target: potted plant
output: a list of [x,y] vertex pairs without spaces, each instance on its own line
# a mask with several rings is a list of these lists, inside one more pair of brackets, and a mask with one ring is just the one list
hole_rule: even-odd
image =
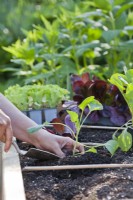
[[41,124],[45,121],[50,121],[57,116],[57,110],[56,108],[59,103],[63,100],[65,99],[69,99],[69,91],[58,86],[59,85],[55,85],[49,84],[51,85],[26,85],[22,87],[18,85],[12,86],[5,90],[5,96],[19,109],[25,114],[37,123],[40,124]]

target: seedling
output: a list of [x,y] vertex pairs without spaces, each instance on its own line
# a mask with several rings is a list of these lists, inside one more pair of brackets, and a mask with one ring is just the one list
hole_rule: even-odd
[[120,147],[122,151],[128,151],[132,146],[132,135],[129,133],[128,128],[132,126],[133,126],[133,102],[132,98],[133,94],[133,69],[131,69],[126,71],[125,70],[125,74],[121,74],[119,73],[113,74],[109,80],[111,83],[115,85],[119,89],[125,100],[127,104],[131,114],[131,120],[130,120],[123,126],[125,127],[121,134],[117,137],[116,137],[118,130],[113,134],[113,142],[115,141],[116,144],[114,145],[116,149],[119,147]]
[[[28,129],[29,134],[30,133],[33,133],[38,130],[45,126],[45,125],[52,124],[59,133],[63,133],[65,130],[66,127],[69,133],[70,133],[76,141],[77,144],[78,142],[78,137],[82,126],[85,120],[86,120],[90,113],[96,110],[102,110],[103,108],[102,104],[93,97],[95,96],[92,96],[87,98],[77,107],[81,110],[81,114],[79,117],[79,114],[77,112],[69,110],[67,110],[68,115],[70,118],[71,122],[72,122],[70,126],[67,125],[62,123],[60,119],[54,119],[52,123],[48,123],[46,122],[43,124],[36,127],[35,127]],[[96,148],[92,147],[91,148],[87,146],[86,147],[90,148],[86,151],[89,152],[97,153]],[[85,118],[83,118],[83,113],[86,107],[90,108],[89,109],[89,111]],[[73,151],[75,154],[75,150],[76,144]]]
[[126,74],[121,74],[119,73],[113,74],[109,80],[112,84],[116,85],[118,89],[119,89],[125,100],[126,101],[131,114],[132,120],[132,125],[133,123],[133,99],[132,101],[133,93],[133,69],[129,69],[131,70],[128,70],[124,73]]
[[[91,97],[86,98],[82,103],[78,105],[78,109],[80,109],[81,113],[79,116],[79,112],[74,111],[70,110],[67,110],[68,115],[65,117],[67,118],[69,117],[70,122],[70,126],[66,125],[67,124],[62,123],[61,119],[54,119],[52,123],[49,123],[45,122],[44,124],[36,126],[36,127],[29,128],[28,131],[29,133],[33,133],[45,126],[45,125],[52,124],[54,127],[59,133],[60,134],[64,132],[67,129],[68,132],[71,133],[71,134],[76,141],[77,144],[78,142],[78,137],[83,124],[89,115],[94,111],[98,110],[102,110],[103,108],[102,104],[93,97],[95,96],[91,96]],[[117,138],[114,134],[113,137],[113,139],[108,141],[109,142],[99,144],[92,147],[92,146],[85,145],[86,149],[86,152],[90,152],[97,153],[97,148],[102,146],[107,148],[107,150],[112,154],[110,155],[114,155],[114,154],[118,148],[121,148],[122,151],[127,151],[131,148],[132,144],[132,138],[131,134],[126,132],[127,131],[123,131]],[[88,113],[84,118],[84,111],[88,106]],[[75,154],[75,149],[76,145],[75,145],[73,153]]]

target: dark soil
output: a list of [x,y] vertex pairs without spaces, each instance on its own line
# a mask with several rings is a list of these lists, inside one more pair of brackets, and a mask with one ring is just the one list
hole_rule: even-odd
[[[52,171],[45,171],[27,172],[23,172],[24,183],[26,195],[27,200],[110,200],[133,199],[133,169],[121,169],[96,169],[74,170]],[[106,149],[100,148],[97,154],[90,153],[80,156],[75,157],[71,156],[58,160],[54,161],[43,161],[35,160],[28,158],[20,157],[22,169],[25,166],[43,166],[66,165],[74,165],[87,164],[120,163],[133,163],[133,153],[131,149],[127,154],[120,151],[118,151],[112,158]],[[113,131],[105,130],[97,130],[92,129],[88,130],[82,130],[80,137],[80,142],[104,142],[110,139],[112,135]]]

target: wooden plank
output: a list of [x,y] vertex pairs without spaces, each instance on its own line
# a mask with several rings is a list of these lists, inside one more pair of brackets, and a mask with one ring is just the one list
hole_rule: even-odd
[[[25,194],[23,180],[22,175],[19,158],[18,154],[13,146],[12,146],[7,154],[6,152],[5,154],[4,150],[2,151],[3,161],[2,165],[3,167],[3,173],[2,186],[3,184],[2,193],[2,200],[25,200]],[[3,144],[2,146],[4,146]]]
[[0,199],[2,199],[2,143],[0,141]]

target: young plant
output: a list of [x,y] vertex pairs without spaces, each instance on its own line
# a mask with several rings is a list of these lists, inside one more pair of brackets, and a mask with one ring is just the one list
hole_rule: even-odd
[[[68,114],[64,118],[70,122],[68,124],[64,124],[60,118],[55,119],[50,123],[45,122],[44,124],[36,126],[36,127],[29,128],[28,131],[29,133],[33,133],[38,130],[44,127],[45,125],[52,124],[56,130],[59,134],[62,134],[67,131],[67,133],[72,134],[70,135],[74,138],[75,138],[77,144],[78,142],[79,134],[83,124],[86,119],[90,114],[92,112],[98,110],[102,110],[103,108],[102,104],[93,97],[95,96],[92,96],[87,98],[77,107],[81,110],[81,114],[80,115],[76,112],[78,111],[70,111],[68,106],[67,112]],[[97,152],[96,148],[101,147],[106,147],[106,149],[111,153],[112,157],[118,148],[119,148],[123,151],[127,151],[131,148],[132,144],[132,135],[125,130],[117,137],[114,133],[112,140],[106,141],[108,142],[103,143],[93,146],[85,145],[86,149],[86,152],[90,152],[97,153]],[[83,116],[84,110],[86,109],[87,106],[89,109],[89,111],[85,118]],[[76,144],[73,151],[75,154],[75,150]]]
[[[78,137],[83,124],[86,119],[92,111],[98,110],[102,110],[103,108],[102,104],[93,97],[95,96],[92,96],[87,98],[77,107],[81,110],[81,114],[79,117],[79,114],[75,111],[67,110],[68,116],[67,114],[66,118],[71,117],[69,118],[71,122],[70,126],[67,125],[62,123],[61,119],[57,118],[52,121],[52,123],[48,123],[46,122],[42,125],[28,129],[29,134],[30,133],[33,133],[46,125],[51,124],[53,125],[56,131],[60,134],[63,134],[61,133],[65,132],[65,128],[67,128],[68,133],[70,133],[73,138],[75,138],[77,144],[78,142]],[[89,111],[85,118],[83,118],[83,113],[86,107],[90,108],[89,109]],[[94,147],[92,148],[88,147],[90,149],[86,151],[97,153],[96,152],[96,149]],[[75,149],[76,145],[75,145],[73,153],[74,151],[75,153]]]
[[124,127],[124,128],[121,134],[118,135],[120,136],[116,136],[118,132],[119,128],[113,135],[113,139],[109,141],[109,144],[113,146],[114,148],[114,152],[120,147],[122,151],[128,151],[132,146],[132,136],[129,132],[129,129],[127,129],[131,126],[133,126],[133,103],[132,99],[133,93],[133,69],[129,69],[131,70],[126,70],[124,74],[117,73],[112,75],[110,79],[109,78],[110,83],[114,84],[119,89],[125,100],[127,104],[131,114],[131,120],[130,120],[122,126]]
[[[95,98],[94,100],[94,96],[93,96],[86,98],[78,107],[81,111],[81,113],[80,118],[78,114],[79,113],[77,113],[73,111],[69,111],[69,110],[67,111],[70,116],[71,121],[75,124],[76,129],[76,133],[75,138],[76,138],[76,142],[78,142],[78,137],[82,126],[85,121],[91,112],[98,110],[102,110],[103,108],[102,104],[98,101]],[[87,115],[86,115],[84,119],[83,118],[83,114],[86,107],[90,108],[89,109],[89,111]],[[94,149],[93,150],[94,152]]]
[[130,111],[132,119],[132,125],[133,123],[133,102],[132,98],[133,94],[133,69],[129,69],[131,70],[127,70],[125,73],[125,74],[116,73],[112,75],[110,79],[109,80],[112,84],[116,85],[118,89],[119,89],[125,100],[126,101]]

